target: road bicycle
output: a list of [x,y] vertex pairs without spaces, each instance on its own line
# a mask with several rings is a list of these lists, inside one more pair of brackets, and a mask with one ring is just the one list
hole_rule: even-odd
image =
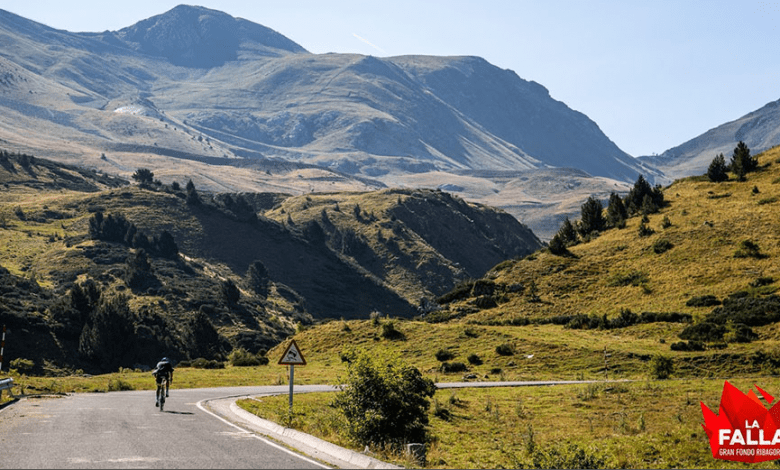
[[168,376],[163,376],[162,380],[158,386],[156,394],[157,401],[159,405],[159,409],[162,413],[166,398],[166,392],[168,384]]

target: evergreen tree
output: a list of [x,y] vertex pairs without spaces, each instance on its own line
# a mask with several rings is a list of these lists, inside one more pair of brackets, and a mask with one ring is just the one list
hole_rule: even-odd
[[566,243],[563,240],[560,233],[556,233],[550,241],[548,247],[550,253],[561,256],[569,253]]
[[[664,198],[662,190],[658,185],[653,188],[641,174],[625,199],[625,205],[627,212],[631,215],[642,213],[643,209],[652,209],[651,213],[656,212],[664,205]],[[645,204],[645,198],[646,194],[650,196],[652,204]]]
[[595,232],[603,231],[606,226],[606,221],[603,215],[603,206],[601,201],[591,196],[581,207],[581,217],[579,225],[579,233],[583,238],[592,233]]
[[725,162],[725,156],[721,153],[714,158],[709,166],[707,173],[708,178],[712,182],[722,182],[728,180],[727,166]]
[[743,181],[745,180],[746,174],[757,169],[758,165],[757,159],[756,159],[750,155],[750,150],[744,142],[740,141],[734,149],[731,161],[731,168],[737,177],[738,180]]
[[154,175],[152,171],[146,168],[139,168],[131,177],[138,182],[140,186],[144,187],[148,187],[153,183],[154,179]]
[[134,344],[135,340],[134,316],[130,310],[127,299],[124,295],[101,300],[97,308],[92,311],[89,318],[82,331],[79,341],[79,353],[86,359],[93,363],[97,363],[103,371],[115,371],[119,366],[132,364],[131,360],[135,352]]
[[192,180],[189,180],[185,188],[187,193],[186,202],[190,205],[200,205],[201,201],[198,193]]
[[166,258],[173,259],[177,258],[178,252],[178,247],[172,235],[167,231],[163,231],[160,235],[155,244],[156,250],[159,255]]
[[628,217],[628,213],[621,197],[617,193],[611,193],[609,203],[607,209],[606,220],[608,227],[614,227],[621,228],[625,227],[625,222]]
[[577,243],[578,241],[577,231],[574,226],[570,220],[567,216],[559,229],[557,234],[565,245],[569,246]]
[[261,261],[257,260],[250,265],[247,271],[247,281],[251,289],[256,293],[260,295],[267,295],[270,278],[268,271]]
[[148,256],[145,250],[142,248],[136,251],[135,254],[131,254],[127,259],[125,275],[125,280],[127,284],[131,289],[140,290],[146,287],[149,282],[153,277],[151,264]]
[[240,291],[236,285],[232,280],[228,279],[221,283],[221,291],[222,297],[225,303],[230,307],[232,307],[236,305],[240,299]]

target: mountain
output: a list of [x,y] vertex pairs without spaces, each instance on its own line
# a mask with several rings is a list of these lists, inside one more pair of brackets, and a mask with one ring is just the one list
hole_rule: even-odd
[[[312,54],[275,31],[212,9],[183,5],[118,31],[97,33],[72,33],[51,28],[0,10],[0,136],[6,147],[128,177],[137,167],[154,167],[164,182],[191,177],[202,188],[217,191],[284,191],[297,194],[332,189],[322,181],[337,180],[354,190],[408,185],[408,181],[428,178],[440,185],[452,185],[441,174],[463,177],[471,172],[489,186],[497,183],[486,174],[572,167],[606,180],[606,187],[633,182],[640,173],[652,181],[659,173],[624,153],[585,115],[552,98],[546,88],[476,57],[407,56],[383,58],[350,54]],[[243,170],[227,173],[223,165],[239,166]],[[460,197],[478,200],[473,193],[461,192]],[[273,171],[284,163],[283,172]]]
[[265,57],[277,57],[289,53],[306,53],[304,48],[269,28],[210,9],[180,5],[164,14],[155,16],[114,33],[108,33],[98,36],[102,41],[113,43],[124,43],[145,54],[162,57],[174,65],[196,68],[209,68],[221,66],[227,62],[242,59]]
[[733,121],[724,124],[710,130],[701,135],[678,146],[670,149],[657,156],[645,156],[639,158],[644,162],[660,169],[667,175],[667,179],[704,174],[715,156],[722,153],[728,161],[739,141],[745,142],[754,154],[764,151],[780,144],[780,100],[768,103],[761,108]]

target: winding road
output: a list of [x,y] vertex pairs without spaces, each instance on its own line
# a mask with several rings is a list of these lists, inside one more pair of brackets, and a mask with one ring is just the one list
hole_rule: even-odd
[[[323,460],[341,467],[350,467],[350,463],[318,458],[318,450],[296,442],[292,444],[299,452],[264,437],[231,411],[230,405],[237,397],[289,393],[288,385],[200,389],[172,389],[163,413],[154,406],[154,391],[135,391],[68,395],[56,397],[26,398],[0,410],[0,468],[296,468],[327,468]],[[531,386],[582,383],[578,381],[552,381],[548,382],[479,382],[438,384],[439,388],[502,386]],[[334,391],[333,386],[300,385],[295,388],[296,393]]]

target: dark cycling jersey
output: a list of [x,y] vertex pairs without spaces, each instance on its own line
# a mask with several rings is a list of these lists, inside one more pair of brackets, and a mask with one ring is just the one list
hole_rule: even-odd
[[169,381],[172,377],[173,371],[174,371],[173,367],[170,362],[162,361],[157,364],[156,368],[152,372],[156,379],[158,383],[161,382],[163,377],[168,377]]

